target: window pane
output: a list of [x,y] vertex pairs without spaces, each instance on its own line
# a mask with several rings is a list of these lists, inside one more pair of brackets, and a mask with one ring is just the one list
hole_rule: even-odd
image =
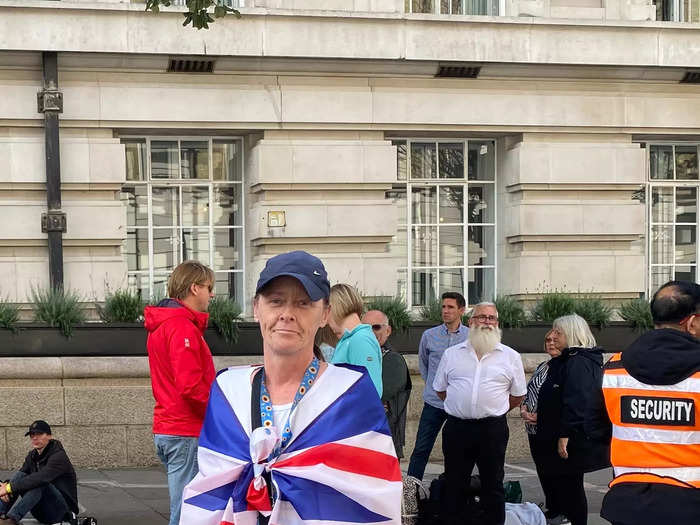
[[676,164],[676,178],[680,180],[698,180],[698,167],[697,146],[675,146]]
[[397,270],[397,283],[396,296],[402,299],[407,304],[407,270],[404,268]]
[[236,184],[232,185],[215,185],[214,190],[213,215],[213,226],[227,226],[242,225],[241,202],[241,185]]
[[242,147],[240,141],[213,141],[213,180],[218,181],[242,181],[242,156],[241,151]]
[[239,306],[243,306],[243,272],[233,272],[229,273],[217,272],[215,274],[215,295],[221,297],[229,297],[235,300]]
[[673,222],[673,188],[669,187],[652,187],[652,222]]
[[437,266],[438,262],[437,257],[437,227],[431,226],[422,227],[422,226],[413,227],[413,234],[412,245],[413,257],[412,261],[414,266]]
[[209,193],[208,186],[181,186],[182,198],[182,225],[187,226],[208,226],[209,222]]
[[148,274],[129,274],[127,277],[127,287],[130,291],[135,292],[141,299],[146,301],[150,299],[150,295],[149,278]]
[[152,204],[153,226],[175,226],[179,224],[179,212],[178,191],[178,187],[152,187]]
[[182,260],[197,260],[208,266],[210,264],[209,259],[209,231],[204,229],[184,229],[182,232],[181,243],[182,241]]
[[230,270],[243,268],[241,251],[243,248],[242,229],[214,229],[214,270]]
[[125,145],[126,161],[126,180],[133,181],[139,181],[146,180],[146,143],[145,139],[128,139],[122,141]]
[[177,237],[177,229],[153,229],[153,246],[154,268],[157,271],[171,271],[179,261],[179,243]]
[[675,266],[675,272],[674,279],[677,280],[696,282],[696,266]]
[[125,253],[127,261],[127,266],[129,271],[148,270],[148,229],[127,230],[125,249]]
[[388,246],[388,252],[398,258],[405,260],[407,252],[407,218],[406,195],[406,186],[401,187],[396,187],[386,193],[386,197],[391,199],[396,210],[397,222],[397,228],[396,232]]
[[463,14],[462,9],[462,0],[451,0],[452,7],[451,14]]
[[694,187],[678,187],[676,190],[676,222],[696,224],[697,201],[696,194],[698,190]]
[[178,154],[178,145],[177,141],[151,141],[151,177],[154,179],[175,179],[179,178]]
[[441,224],[450,223],[464,223],[463,212],[463,186],[439,186],[439,196],[440,200],[439,207],[439,221]]
[[681,226],[676,226],[676,233],[675,242],[676,246],[675,253],[675,262],[678,263],[696,264],[696,226],[684,225]]
[[463,294],[464,287],[463,284],[463,269],[447,269],[439,271],[439,296],[446,292],[456,292]]
[[469,280],[468,285],[468,304],[475,304],[484,301],[493,301],[495,297],[495,270],[492,268],[469,268],[468,271]]
[[131,227],[136,226],[148,226],[148,213],[147,190],[147,185],[142,184],[131,186],[123,186],[120,198],[124,203],[126,207],[127,219],[127,226]]
[[468,222],[473,223],[495,223],[495,188],[494,184],[477,184],[471,183],[468,189],[468,207],[469,209]]
[[674,259],[673,248],[673,226],[652,226],[651,235],[652,264],[672,263]]
[[650,148],[650,179],[661,179],[668,180],[673,179],[673,148],[669,145],[652,145]]
[[463,226],[441,226],[439,230],[440,238],[440,254],[439,266],[464,266],[464,257],[463,253],[464,249]]
[[468,252],[468,265],[495,265],[494,240],[494,226],[468,226],[468,233],[469,239],[467,248]]
[[153,294],[151,299],[156,301],[161,300],[168,297],[167,290],[167,282],[170,274],[155,274],[153,284]]
[[436,143],[411,143],[411,179],[427,179],[436,178]]
[[455,178],[464,179],[464,147],[463,143],[438,143],[440,178]]
[[435,9],[434,0],[412,0],[412,13],[433,13]]
[[673,279],[673,270],[671,266],[651,266],[651,288],[650,292],[653,294],[659,288],[664,284]]
[[406,180],[407,176],[407,148],[406,141],[392,141],[392,144],[397,147],[397,180]]
[[443,14],[449,14],[450,12],[450,0],[440,0],[440,13]]
[[412,187],[412,222],[415,224],[433,224],[437,222],[436,211],[436,186],[431,186],[427,187]]
[[432,301],[436,299],[437,277],[437,270],[418,270],[412,272],[412,306],[420,306],[429,304]]
[[180,145],[181,165],[181,175],[183,179],[192,179],[209,180],[209,154],[208,141],[182,141]]
[[468,168],[468,180],[494,180],[495,174],[495,145],[493,141],[469,141]]

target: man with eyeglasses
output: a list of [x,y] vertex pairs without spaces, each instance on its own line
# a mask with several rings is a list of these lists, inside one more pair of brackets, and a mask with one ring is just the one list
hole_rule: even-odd
[[168,280],[168,297],[155,306],[146,307],[144,312],[146,329],[148,333],[147,346],[153,395],[155,399],[153,429],[156,451],[167,472],[170,502],[170,525],[179,525],[182,494],[185,485],[193,479],[197,472],[197,452],[198,438],[204,419],[211,386],[215,376],[215,371],[211,353],[203,336],[209,320],[208,309],[210,300],[213,296],[214,274],[212,270],[200,262],[191,260],[182,263],[174,269]]
[[377,310],[369,310],[362,318],[362,323],[371,325],[374,334],[381,348],[382,356],[382,399],[386,412],[396,452],[398,458],[403,458],[403,447],[405,443],[405,431],[407,406],[412,387],[409,370],[404,357],[393,349],[387,340],[393,331],[388,318],[384,312]]
[[416,437],[415,446],[411,456],[407,474],[415,480],[422,480],[425,469],[437,437],[446,419],[447,415],[443,408],[443,401],[437,395],[433,388],[433,380],[441,358],[447,348],[466,340],[469,330],[461,322],[466,306],[466,301],[460,293],[454,292],[444,292],[441,297],[441,315],[443,323],[424,332],[421,338],[419,346],[419,365],[420,373],[425,382],[423,394],[424,405],[422,411]]
[[503,485],[505,456],[509,433],[505,414],[521,403],[526,393],[526,381],[521,357],[515,350],[501,343],[501,331],[498,325],[498,313],[495,304],[486,302],[475,305],[469,323],[470,332],[466,341],[445,350],[435,375],[433,386],[439,398],[443,400],[447,419],[443,431],[443,447],[445,471],[445,496],[443,500],[443,510],[446,524],[471,523],[470,509],[466,505],[467,484],[476,463],[481,481],[481,506],[484,514],[481,523],[485,525],[503,525],[505,518],[505,497]]
[[700,523],[700,340],[700,285],[693,282],[669,281],[654,294],[650,307],[655,329],[642,335],[620,354],[614,355],[604,367],[602,390],[605,404],[601,410],[612,422],[611,460],[615,474],[602,505],[601,516],[615,525],[655,525],[661,523],[687,525]]

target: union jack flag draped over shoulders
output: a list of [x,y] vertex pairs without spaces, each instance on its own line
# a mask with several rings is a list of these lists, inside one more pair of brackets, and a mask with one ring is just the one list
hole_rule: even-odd
[[[279,436],[274,429],[259,428],[251,433],[251,378],[255,367],[234,367],[219,373],[212,387],[204,425],[199,440],[198,459],[199,473],[184,489],[180,525],[256,525],[259,513],[270,517],[269,525],[372,524],[400,524],[402,484],[399,466],[384,410],[372,381],[364,370],[350,365],[328,365],[294,410],[290,421],[292,439],[278,458],[266,461]],[[266,470],[277,497],[272,508],[263,474]]]

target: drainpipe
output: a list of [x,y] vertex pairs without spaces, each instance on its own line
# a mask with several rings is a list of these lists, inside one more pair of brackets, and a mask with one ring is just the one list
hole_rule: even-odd
[[41,219],[42,232],[47,233],[48,239],[49,278],[52,289],[63,289],[63,251],[62,236],[66,231],[67,226],[65,213],[61,211],[61,192],[59,140],[59,114],[63,109],[63,99],[58,87],[57,52],[42,52],[43,72],[43,90],[37,94],[38,106],[38,112],[44,114],[45,128],[45,153],[47,198],[48,212],[42,214]]

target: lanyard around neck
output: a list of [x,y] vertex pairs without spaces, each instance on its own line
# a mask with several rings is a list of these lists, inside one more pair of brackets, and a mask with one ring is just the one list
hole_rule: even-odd
[[[318,358],[314,357],[305,372],[300,385],[297,390],[286,421],[282,429],[278,429],[281,435],[281,439],[278,445],[272,453],[269,459],[277,457],[290,441],[292,437],[290,421],[293,412],[301,400],[311,387],[317,378],[319,370],[319,362]],[[273,415],[273,409],[270,396],[265,384],[265,376],[263,368],[261,381],[260,398],[261,426],[265,428],[274,426]]]

